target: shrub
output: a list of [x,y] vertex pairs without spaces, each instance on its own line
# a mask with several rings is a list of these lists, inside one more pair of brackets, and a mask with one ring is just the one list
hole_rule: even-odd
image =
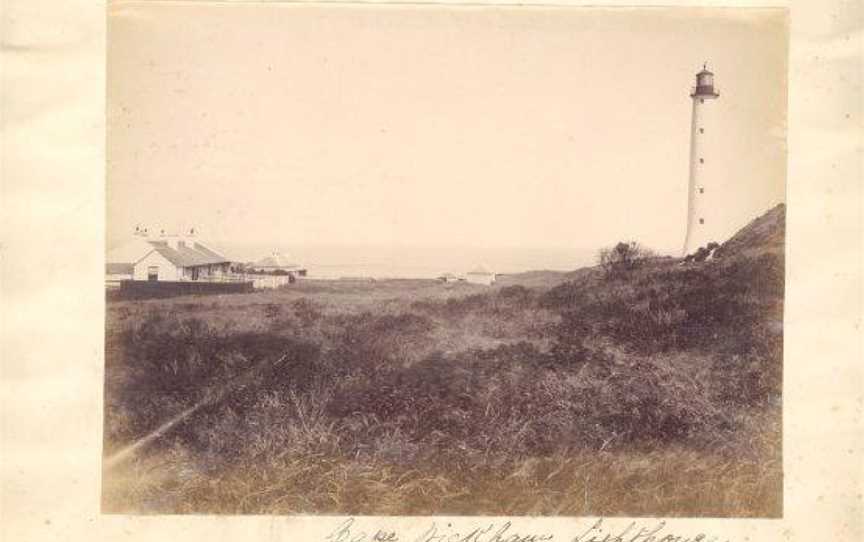
[[598,254],[598,263],[608,276],[612,277],[616,276],[620,276],[641,266],[650,255],[648,251],[642,247],[635,241],[621,242],[610,248],[601,249]]
[[269,303],[264,306],[264,313],[267,318],[270,319],[278,317],[282,313],[282,308],[280,305],[273,303]]
[[694,252],[685,256],[684,259],[684,263],[697,262],[703,262],[716,253],[720,246],[717,242],[709,242],[707,245],[700,247]]

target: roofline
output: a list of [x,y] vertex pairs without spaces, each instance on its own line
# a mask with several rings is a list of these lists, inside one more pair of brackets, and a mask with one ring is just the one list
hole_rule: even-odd
[[219,261],[221,262],[205,263],[201,264],[181,265],[177,266],[180,267],[185,268],[198,267],[202,267],[213,266],[218,265],[229,264],[232,262],[228,261]]
[[164,260],[173,266],[179,268],[205,267],[207,266],[225,264],[231,264],[230,260],[227,260],[218,262],[202,264],[184,265],[180,265],[170,261],[167,257],[160,253],[157,249],[154,248],[142,257],[131,264],[132,266],[136,265],[142,261],[155,252]]
[[[154,248],[150,248],[152,249],[143,256],[137,260],[133,262],[132,263],[133,266],[136,265],[142,261],[154,252],[159,252]],[[161,257],[167,261],[167,258],[166,258],[160,254]]]

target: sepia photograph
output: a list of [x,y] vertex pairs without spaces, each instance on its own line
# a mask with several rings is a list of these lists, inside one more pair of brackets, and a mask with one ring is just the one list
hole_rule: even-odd
[[105,350],[101,509],[106,514],[589,516],[783,518],[783,373],[786,219],[788,11],[780,8],[618,8],[543,6],[158,2],[120,0],[107,8]]

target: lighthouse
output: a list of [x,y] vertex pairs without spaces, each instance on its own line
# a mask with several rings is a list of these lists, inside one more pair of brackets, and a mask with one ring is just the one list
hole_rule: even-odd
[[707,70],[707,62],[701,71],[696,74],[696,84],[691,90],[692,110],[687,226],[683,252],[685,256],[718,239],[713,238],[719,225],[720,211],[716,206],[712,207],[712,200],[716,200],[716,191],[720,189],[722,169],[718,162],[719,154],[713,150],[721,139],[716,127],[717,103],[719,94],[714,85],[714,74]]

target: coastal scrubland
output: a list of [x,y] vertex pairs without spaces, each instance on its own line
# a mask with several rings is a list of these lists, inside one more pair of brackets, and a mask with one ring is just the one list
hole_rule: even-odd
[[[416,280],[301,282],[273,292],[107,303],[104,448],[106,458],[145,436],[178,413],[203,402],[207,405],[103,475],[103,509],[107,512],[166,513],[244,513],[625,515],[777,517],[782,513],[781,414],[784,208],[779,206],[747,226],[706,261],[683,264],[678,258],[654,257],[626,273],[610,275],[598,266],[566,273],[542,272],[503,276],[495,287]],[[207,398],[242,378],[242,382],[208,403]]]

